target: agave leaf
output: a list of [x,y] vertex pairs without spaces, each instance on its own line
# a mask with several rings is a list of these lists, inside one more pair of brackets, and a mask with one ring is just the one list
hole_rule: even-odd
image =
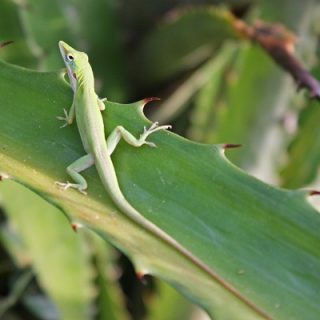
[[149,33],[139,49],[136,58],[136,64],[140,67],[138,75],[143,76],[144,81],[160,81],[182,71],[189,70],[196,66],[211,56],[214,51],[222,42],[226,38],[238,38],[233,26],[234,18],[229,11],[222,9],[212,7],[193,8],[188,10],[181,10],[172,15],[170,19],[165,20],[159,27]]
[[177,320],[183,319],[188,320],[194,319],[194,313],[201,311],[195,308],[189,301],[173,288],[163,281],[158,281],[156,289],[156,297],[154,297],[148,313],[148,319],[153,320],[164,320],[168,319]]
[[95,300],[96,312],[94,319],[123,320],[129,319],[125,306],[125,300],[121,291],[118,286],[117,278],[114,276],[117,274],[114,267],[115,250],[110,250],[112,246],[108,246],[104,239],[94,233],[90,233],[89,242],[93,251],[92,259],[95,272],[95,280],[97,295]]
[[281,173],[282,183],[289,187],[300,187],[310,183],[316,178],[320,159],[319,144],[319,126],[317,122],[319,118],[320,114],[319,102],[314,101],[306,106],[306,108],[300,113],[299,130],[290,145],[288,151],[289,157],[289,161]]
[[[67,165],[84,154],[76,126],[60,129],[56,116],[72,102],[72,93],[68,86],[57,73],[39,73],[12,66],[1,62],[0,69],[0,170],[3,178],[10,177],[24,184],[66,212],[72,221],[97,231],[130,256],[136,266],[139,275],[150,273],[167,281],[207,310],[213,317],[239,319],[275,318],[280,319],[313,319],[320,313],[320,298],[318,292],[320,281],[318,271],[320,267],[320,214],[306,202],[306,192],[277,189],[261,182],[241,171],[225,159],[221,145],[200,145],[167,132],[159,132],[149,137],[159,148],[133,148],[122,142],[113,157],[121,188],[125,196],[143,215],[177,240],[199,260],[209,267],[204,271],[180,253],[129,219],[115,207],[103,188],[93,167],[84,174],[90,186],[87,197],[74,190],[60,191],[53,182],[67,180],[65,169]],[[117,125],[121,124],[137,136],[148,123],[140,111],[144,102],[126,105],[108,102],[104,114],[107,135]],[[224,282],[216,280],[213,275],[218,275]]]
[[[70,229],[66,228],[66,220],[63,216],[59,214],[59,210],[51,205],[29,190],[11,181],[0,186],[1,198],[1,203],[5,209],[15,230],[18,234],[21,241],[25,247],[24,255],[28,255],[28,261],[31,262],[40,284],[46,291],[56,304],[60,312],[60,317],[67,319],[75,318],[80,319],[89,319],[89,307],[92,297],[92,293],[90,274],[89,258],[86,252],[83,241]],[[63,245],[57,245],[61,240],[63,238]],[[79,287],[84,289],[79,291]]]

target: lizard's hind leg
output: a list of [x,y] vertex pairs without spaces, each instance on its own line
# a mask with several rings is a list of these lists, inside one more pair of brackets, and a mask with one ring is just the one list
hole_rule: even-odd
[[77,189],[79,191],[84,194],[86,194],[85,190],[87,189],[87,183],[83,176],[78,172],[80,172],[85,170],[90,167],[94,164],[94,159],[92,155],[88,154],[80,158],[67,167],[67,172],[71,178],[72,178],[75,183],[71,183],[67,181],[66,183],[58,182],[55,183],[64,190],[71,188]]

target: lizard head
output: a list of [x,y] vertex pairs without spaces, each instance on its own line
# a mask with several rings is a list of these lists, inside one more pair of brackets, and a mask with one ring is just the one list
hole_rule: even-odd
[[88,57],[86,53],[82,52],[76,50],[66,43],[62,41],[59,41],[59,48],[65,64],[67,69],[68,74],[72,87],[75,88],[77,84],[78,79],[82,72],[83,66],[87,65],[88,63]]

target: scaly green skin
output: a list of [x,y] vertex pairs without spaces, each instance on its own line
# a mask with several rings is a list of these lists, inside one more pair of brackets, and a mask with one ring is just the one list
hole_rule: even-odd
[[267,319],[271,318],[262,311],[250,301],[243,296],[233,287],[223,279],[215,272],[174,239],[140,214],[126,199],[122,193],[119,186],[115,170],[111,158],[111,154],[115,149],[121,138],[134,147],[140,147],[145,144],[155,147],[155,144],[145,140],[151,133],[169,128],[169,126],[158,126],[157,123],[152,124],[150,128],[144,130],[139,139],[136,138],[124,128],[120,126],[116,127],[106,140],[104,132],[104,123],[100,112],[106,109],[102,99],[99,99],[94,89],[94,76],[86,54],[78,51],[74,49],[62,41],[59,44],[60,51],[66,66],[72,89],[74,93],[73,102],[69,113],[64,109],[64,116],[57,118],[65,122],[62,127],[72,124],[75,117],[76,119],[83,146],[87,154],[68,166],[67,171],[75,183],[66,183],[56,182],[62,189],[75,188],[84,194],[87,187],[87,182],[79,172],[95,165],[102,183],[112,199],[121,211],[138,224],[167,243],[198,266],[212,278],[219,283],[227,290],[231,292],[261,316]]

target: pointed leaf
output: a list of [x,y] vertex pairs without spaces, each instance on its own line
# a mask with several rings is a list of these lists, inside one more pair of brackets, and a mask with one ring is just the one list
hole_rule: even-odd
[[[37,73],[1,63],[0,68],[0,169],[3,179],[9,176],[28,186],[68,213],[72,221],[96,230],[129,255],[135,263],[138,274],[151,273],[169,282],[193,300],[204,307],[214,318],[251,319],[263,318],[292,319],[312,319],[317,317],[320,311],[319,285],[320,251],[320,214],[305,201],[306,193],[276,189],[249,176],[227,161],[223,154],[222,147],[197,144],[170,133],[160,132],[151,136],[150,140],[156,143],[158,148],[133,148],[122,142],[113,157],[121,189],[129,202],[147,218],[177,240],[193,254],[194,260],[188,258],[131,220],[116,208],[103,188],[93,167],[84,173],[89,185],[88,195],[84,196],[75,190],[60,191],[53,182],[67,180],[65,170],[66,166],[84,154],[76,126],[60,129],[56,118],[72,101],[71,90],[56,73]],[[137,136],[148,123],[141,113],[142,102],[130,105],[124,105],[108,102],[104,114],[107,135],[117,125],[122,125]],[[199,267],[195,260],[203,263],[208,267]]]

